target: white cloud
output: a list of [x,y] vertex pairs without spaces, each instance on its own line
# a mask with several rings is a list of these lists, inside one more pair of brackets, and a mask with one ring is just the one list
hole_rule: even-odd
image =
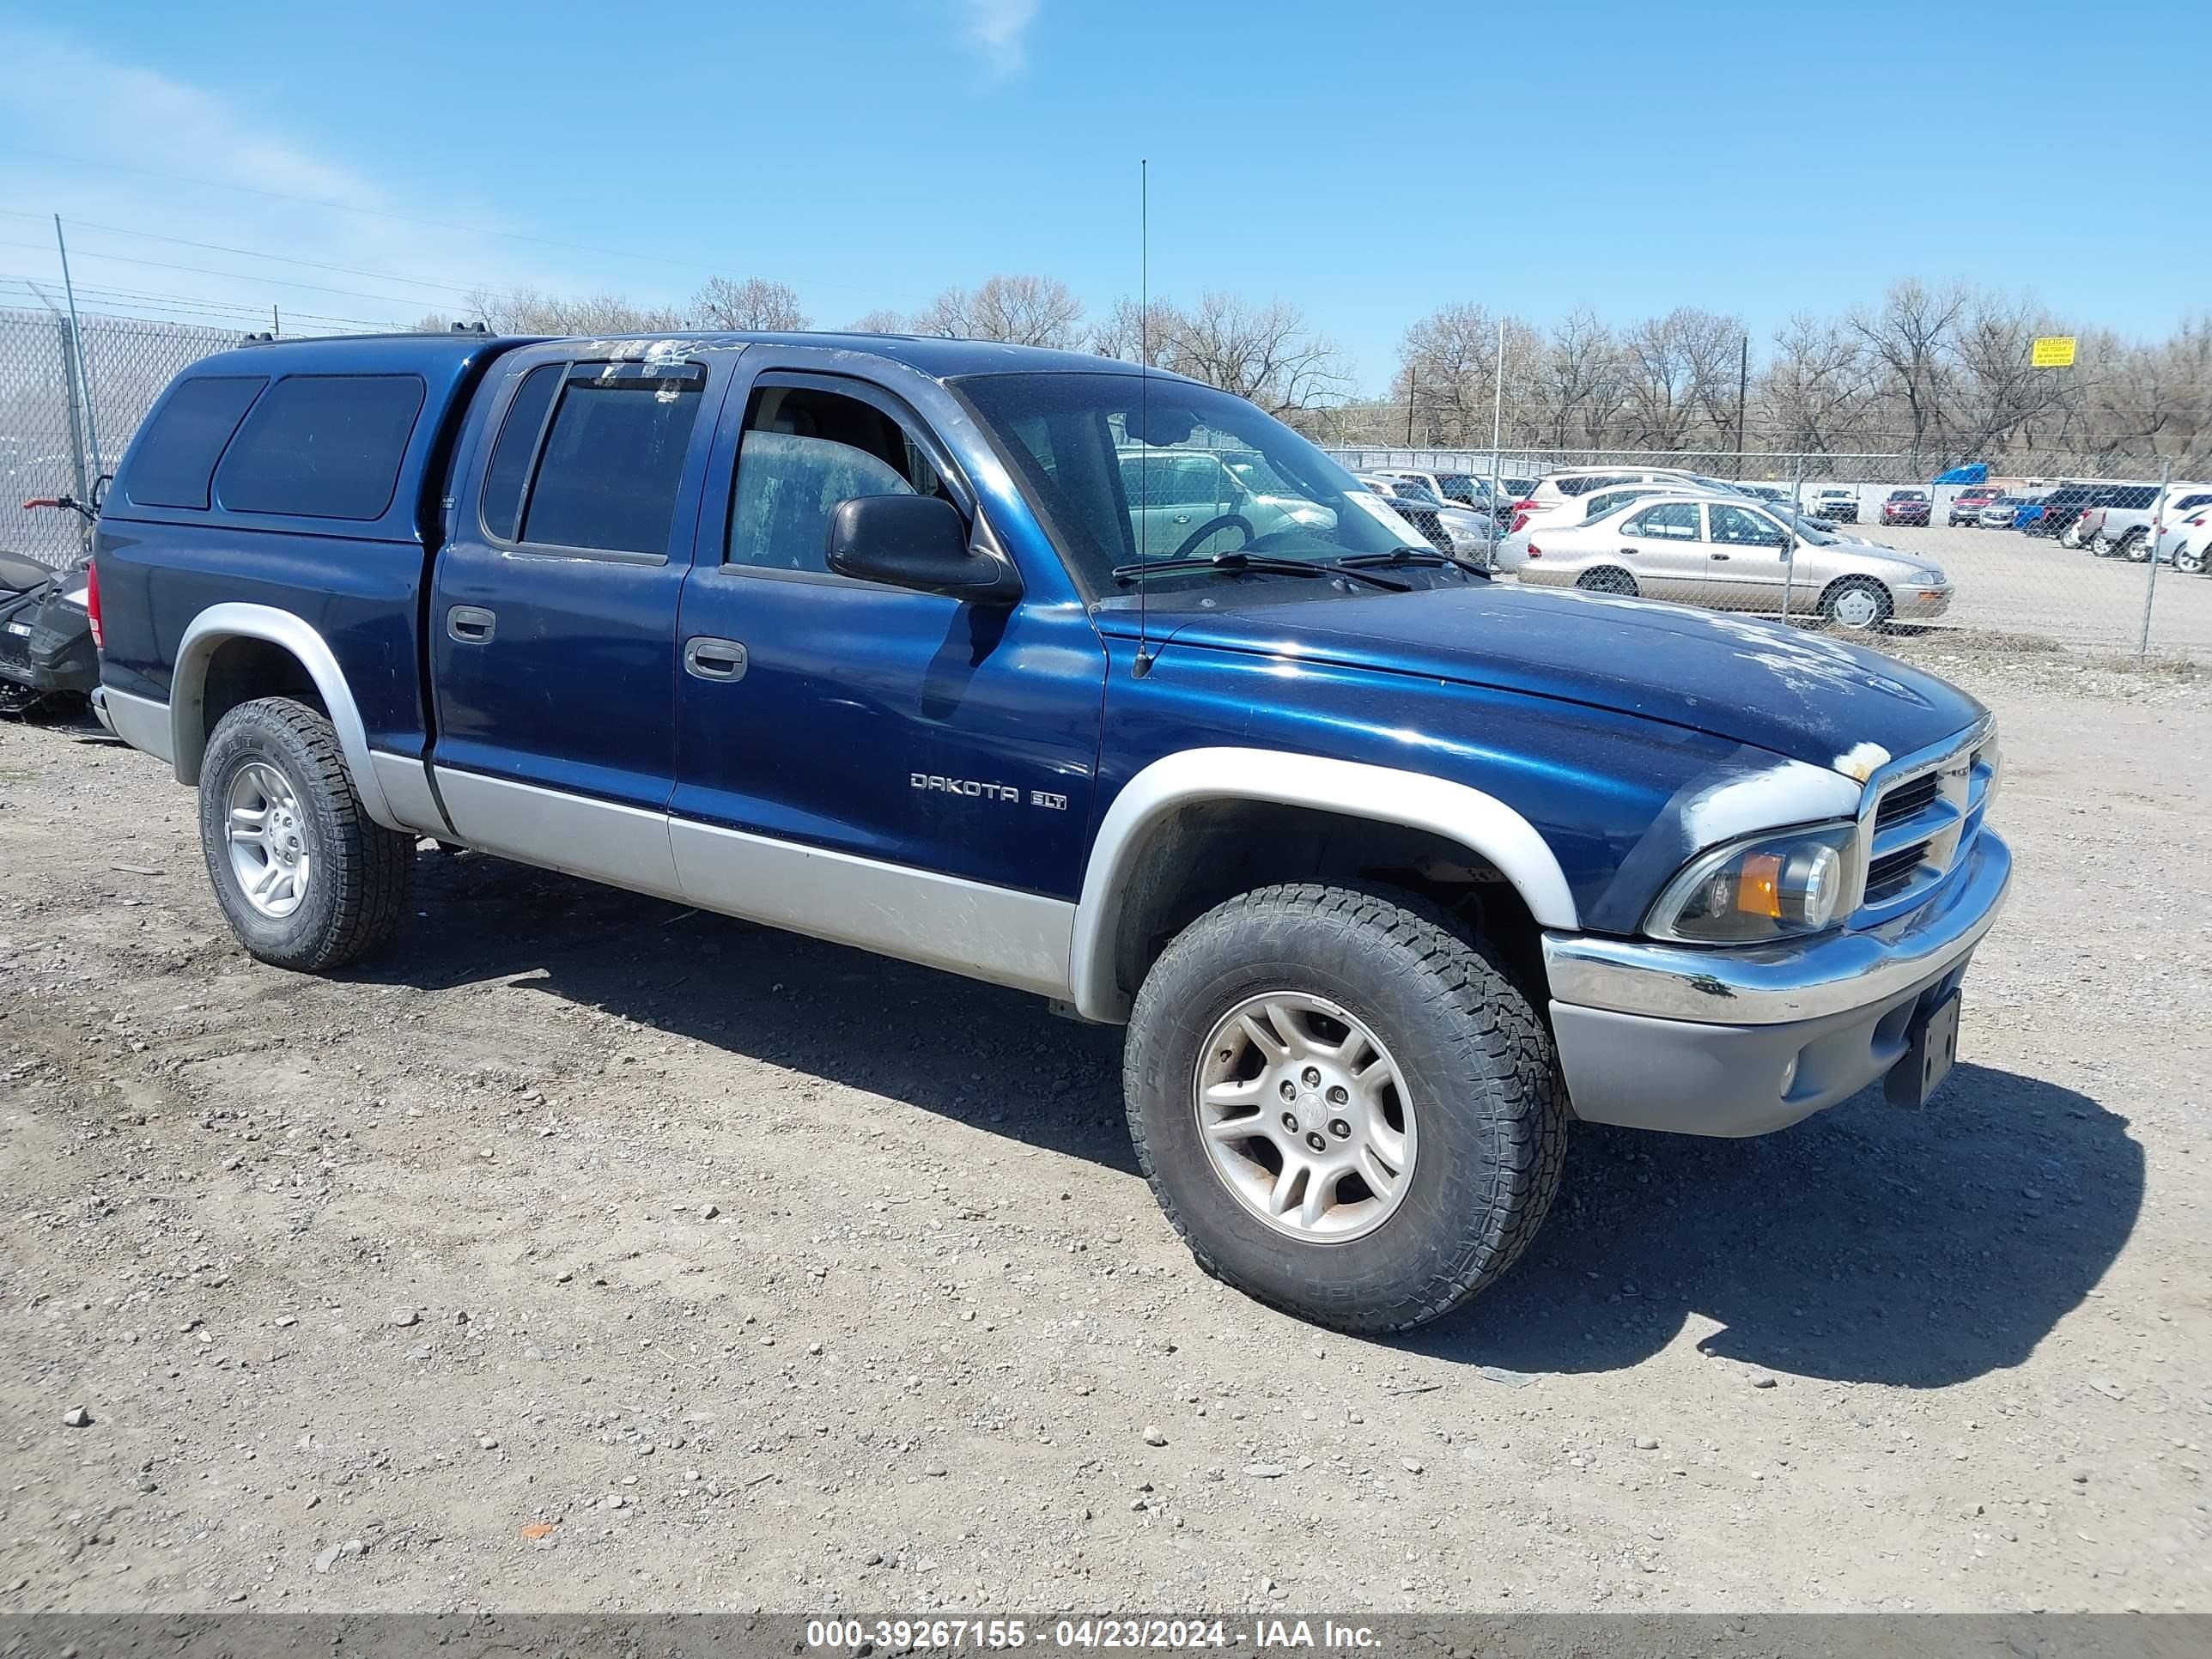
[[[428,203],[411,202],[365,168],[269,123],[241,103],[56,34],[0,25],[0,272],[49,285],[58,275],[50,214],[58,211],[70,228],[70,262],[82,309],[154,310],[165,299],[179,319],[252,327],[274,302],[297,329],[409,322],[431,311],[459,312],[466,289],[533,287],[566,295],[615,288],[646,302],[672,300],[696,287],[697,274],[544,247],[456,226],[501,226],[494,204],[457,196],[447,182]],[[254,250],[355,269],[335,272],[220,249]],[[0,305],[37,305],[21,282],[0,283]],[[219,246],[190,247],[156,236]],[[361,271],[429,280],[405,283]]]
[[993,76],[1003,79],[1019,73],[1025,64],[1024,34],[1038,12],[1039,0],[957,0],[963,19],[962,33],[968,45],[978,54]]

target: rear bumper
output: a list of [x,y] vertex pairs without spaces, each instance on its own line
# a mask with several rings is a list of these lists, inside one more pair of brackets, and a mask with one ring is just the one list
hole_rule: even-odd
[[1751,1136],[1782,1127],[1845,1099],[1883,1076],[1905,1055],[1913,1017],[1948,994],[1964,977],[1972,953],[1995,921],[2010,884],[2011,854],[2001,838],[1984,830],[1959,874],[1923,907],[1875,928],[1828,936],[1804,945],[1734,951],[1550,933],[1544,945],[1557,1048],[1575,1113],[1587,1121],[1714,1136]]

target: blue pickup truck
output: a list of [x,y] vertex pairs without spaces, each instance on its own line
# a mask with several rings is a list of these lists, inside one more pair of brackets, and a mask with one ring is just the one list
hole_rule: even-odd
[[1187,380],[1091,356],[946,339],[795,334],[531,340],[453,333],[250,345],[191,366],[151,411],[106,497],[94,559],[104,720],[195,787],[215,896],[246,951],[290,969],[329,970],[386,941],[401,923],[417,842],[430,837],[1034,993],[1080,1019],[1126,1024],[1127,1113],[1145,1174],[1202,1267],[1268,1303],[1341,1330],[1399,1331],[1447,1311],[1498,1277],[1529,1241],[1558,1186],[1570,1119],[1728,1137],[1777,1130],[1886,1078],[1893,1099],[1919,1105],[1951,1063],[1962,977],[2008,885],[2010,854],[1984,822],[2001,769],[1991,717],[1948,684],[1824,635],[1630,598],[1515,586],[1439,552],[1309,442],[1248,403]]

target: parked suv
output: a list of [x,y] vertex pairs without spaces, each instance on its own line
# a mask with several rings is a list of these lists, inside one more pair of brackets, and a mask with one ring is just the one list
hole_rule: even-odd
[[[2153,521],[2161,516],[2158,486],[2120,486],[2109,503],[2090,506],[2079,517],[2077,539],[2100,556],[2118,556],[2133,562],[2148,562],[2151,556]],[[2162,521],[2166,526],[2212,503],[2212,485],[2176,483],[2166,487]]]
[[1891,491],[1883,501],[1880,515],[1882,525],[1927,526],[1930,520],[1931,506],[1929,493],[1923,489],[1899,489]]
[[[1967,694],[1908,665],[1752,618],[1493,581],[1408,538],[1404,520],[1306,441],[1248,403],[1195,382],[1095,356],[939,338],[688,333],[614,341],[405,335],[256,344],[197,362],[162,394],[121,462],[94,550],[104,718],[198,792],[200,836],[216,904],[246,951],[283,969],[325,972],[415,931],[408,884],[424,836],[1032,993],[1080,1019],[1127,1025],[1123,1086],[1138,1164],[1202,1267],[1269,1303],[1346,1331],[1397,1331],[1437,1317],[1498,1278],[1528,1244],[1559,1183],[1570,1116],[1680,1133],[1747,1136],[1799,1121],[1878,1081],[1917,1106],[1952,1063],[1966,965],[2006,892],[2011,858],[1985,820],[2001,770],[1992,718]],[[1127,489],[1154,457],[1248,471],[1270,511],[1194,495],[1163,518]],[[1035,1060],[979,996],[966,1035],[990,1088],[1026,1090]],[[900,996],[855,990],[877,1027],[902,1018]]]
[[1857,491],[1844,488],[1826,488],[1818,491],[1813,504],[1813,515],[1830,521],[1856,523],[1859,516]]

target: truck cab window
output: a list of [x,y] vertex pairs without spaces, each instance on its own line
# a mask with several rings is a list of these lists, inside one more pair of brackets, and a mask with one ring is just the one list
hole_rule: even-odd
[[704,369],[690,366],[635,369],[632,365],[580,365],[570,372],[548,431],[522,520],[522,542],[608,552],[665,555],[684,464],[707,379]]
[[518,537],[523,496],[547,413],[567,364],[543,364],[529,372],[509,405],[488,465],[483,492],[483,513],[485,527],[501,540],[512,542]]
[[842,501],[872,495],[949,495],[928,456],[896,419],[868,401],[812,388],[770,386],[754,392],[740,447],[726,547],[726,562],[766,569],[825,573],[829,521]]

